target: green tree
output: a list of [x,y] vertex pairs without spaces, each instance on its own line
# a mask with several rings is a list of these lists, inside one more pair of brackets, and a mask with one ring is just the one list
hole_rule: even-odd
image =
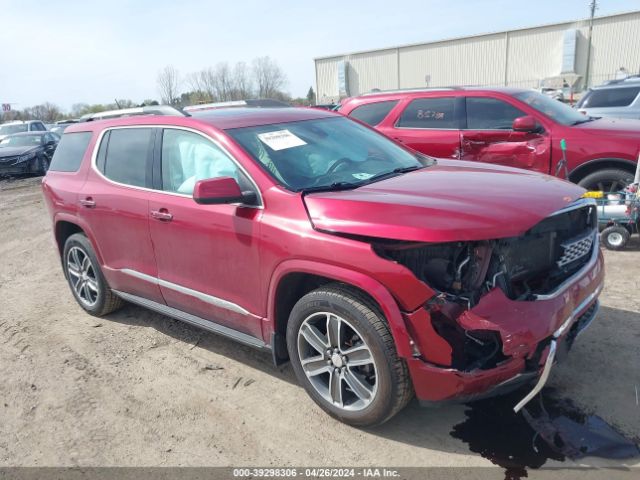
[[310,105],[315,105],[316,103],[316,95],[312,87],[310,87],[306,97],[309,104]]

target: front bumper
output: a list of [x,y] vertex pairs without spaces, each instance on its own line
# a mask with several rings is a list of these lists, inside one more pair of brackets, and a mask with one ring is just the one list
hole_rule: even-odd
[[[508,299],[500,289],[494,289],[483,298],[477,306],[461,315],[458,321],[464,329],[487,329],[499,332],[503,345],[503,353],[509,358],[494,368],[483,370],[464,371],[440,366],[426,360],[430,354],[430,345],[426,342],[418,342],[422,356],[410,358],[407,362],[417,398],[426,405],[450,402],[466,402],[509,392],[538,378],[535,390],[524,398],[528,401],[544,384],[557,353],[564,353],[571,345],[576,336],[592,321],[597,312],[597,299],[603,287],[604,277],[603,258],[596,241],[591,259],[588,264],[551,294],[539,297],[536,301],[516,301]],[[430,322],[429,316],[421,312],[426,322]],[[405,318],[416,326],[416,319]]]
[[30,170],[29,166],[30,162],[28,161],[15,164],[4,164],[0,163],[0,176],[16,175],[28,173]]

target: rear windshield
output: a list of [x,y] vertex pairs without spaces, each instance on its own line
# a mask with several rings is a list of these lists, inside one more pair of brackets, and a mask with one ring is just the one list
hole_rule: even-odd
[[610,88],[589,91],[581,100],[578,106],[580,108],[595,108],[618,107],[624,107],[628,106],[633,102],[640,92],[640,86],[632,87]]
[[49,169],[53,171],[74,172],[78,170],[92,136],[92,132],[79,132],[75,133],[65,133],[62,137],[56,149]]

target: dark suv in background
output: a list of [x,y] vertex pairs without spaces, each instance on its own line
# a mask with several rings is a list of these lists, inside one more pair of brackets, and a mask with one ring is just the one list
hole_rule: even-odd
[[[445,88],[373,93],[343,100],[340,112],[373,126],[386,135],[417,151],[437,157],[476,161],[505,165],[555,175],[562,157],[561,140],[566,139],[567,170],[570,180],[590,190],[618,191],[633,180],[640,147],[640,122],[596,118],[584,115],[564,104],[532,90],[509,88]],[[560,175],[566,170],[560,167]]]

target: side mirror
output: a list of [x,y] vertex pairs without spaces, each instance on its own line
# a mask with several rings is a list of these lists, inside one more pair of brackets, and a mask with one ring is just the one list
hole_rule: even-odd
[[514,120],[512,126],[513,131],[526,132],[534,132],[538,131],[538,126],[536,121],[534,117],[528,115],[526,116],[519,117]]
[[239,185],[235,179],[230,177],[220,177],[216,178],[206,179],[197,182],[194,187],[193,198],[196,203],[209,205],[214,204],[228,204],[237,203],[254,204],[257,200],[255,192],[252,191],[242,192]]

